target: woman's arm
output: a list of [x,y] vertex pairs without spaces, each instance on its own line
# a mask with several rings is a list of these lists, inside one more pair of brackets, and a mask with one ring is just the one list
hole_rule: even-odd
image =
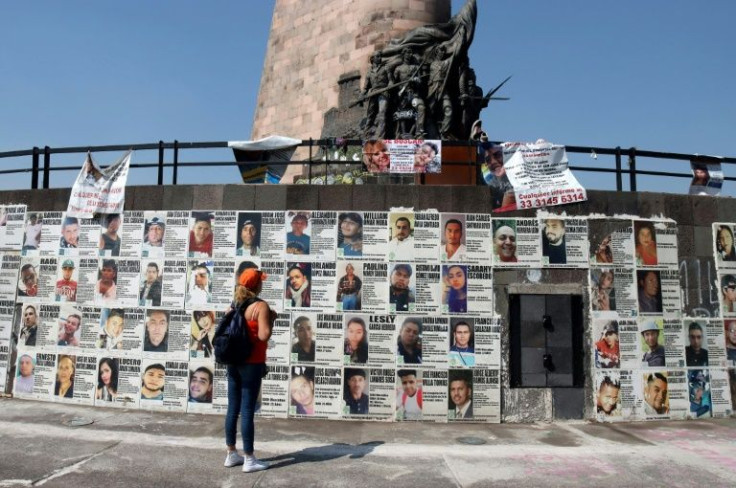
[[259,340],[266,342],[271,338],[273,324],[275,317],[275,315],[271,313],[270,307],[264,302],[258,302],[255,304],[250,306],[256,309],[252,311],[253,317],[258,323],[258,331],[257,335]]

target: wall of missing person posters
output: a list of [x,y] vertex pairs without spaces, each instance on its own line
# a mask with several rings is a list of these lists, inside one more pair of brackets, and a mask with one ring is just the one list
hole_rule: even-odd
[[221,414],[227,407],[227,382],[224,369],[213,361],[212,340],[216,323],[227,308],[239,273],[256,265],[269,275],[260,296],[279,312],[268,350],[269,372],[263,383],[259,412],[263,416],[344,419],[500,422],[501,418],[502,333],[506,312],[495,308],[493,278],[495,270],[526,268],[589,269],[591,379],[598,419],[606,421],[721,416],[732,413],[730,384],[736,384],[736,291],[736,257],[733,234],[735,224],[714,224],[714,242],[722,294],[722,317],[704,320],[682,317],[675,221],[540,215],[533,218],[491,218],[490,214],[446,213],[399,208],[388,211],[128,211],[87,220],[68,217],[62,212],[27,212],[25,206],[5,206],[0,211],[0,387],[18,397],[91,405]]

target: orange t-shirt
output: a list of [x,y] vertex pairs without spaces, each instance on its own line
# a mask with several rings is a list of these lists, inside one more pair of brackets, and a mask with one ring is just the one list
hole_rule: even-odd
[[246,362],[248,364],[265,364],[266,360],[266,352],[268,344],[264,341],[261,341],[258,337],[258,320],[246,321],[249,334],[253,346],[250,354]]

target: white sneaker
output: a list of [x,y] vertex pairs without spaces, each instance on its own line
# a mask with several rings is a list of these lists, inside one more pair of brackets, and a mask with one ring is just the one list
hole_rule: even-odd
[[236,451],[228,451],[224,464],[225,467],[232,467],[244,464],[244,457],[239,455]]
[[268,469],[270,465],[266,462],[259,460],[255,456],[251,456],[247,457],[243,465],[243,472],[254,472]]

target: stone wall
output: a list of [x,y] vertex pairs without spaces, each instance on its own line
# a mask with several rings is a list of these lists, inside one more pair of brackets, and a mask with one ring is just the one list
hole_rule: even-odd
[[[387,210],[393,207],[435,208],[441,212],[474,213],[491,213],[490,194],[488,187],[448,186],[331,186],[204,185],[200,186],[148,186],[127,188],[126,210],[182,210],[201,209],[274,210],[297,209],[332,210]],[[588,191],[589,201],[550,209],[570,215],[588,215],[593,214],[638,216],[642,218],[667,217],[677,221],[681,287],[683,299],[683,316],[707,316],[710,310],[718,307],[718,292],[712,285],[716,279],[711,224],[718,221],[733,222],[736,214],[736,199],[648,193],[628,193]],[[584,297],[585,324],[590,324],[588,297],[587,271],[568,269],[561,270],[547,269],[532,281],[525,270],[499,270],[494,275],[496,312],[505,317],[508,313],[508,297],[510,293],[564,293],[579,294]],[[518,422],[554,419],[553,391],[541,388],[527,389],[510,389],[508,374],[509,346],[507,328],[502,336],[502,421]],[[69,189],[0,192],[0,204],[26,203],[29,211],[66,210]],[[586,325],[585,350],[585,387],[583,392],[586,418],[595,418],[590,343],[590,327]],[[518,217],[533,216],[534,212],[521,211],[503,215]]]
[[307,2],[299,0],[276,0],[251,137],[255,139],[277,134],[304,139],[320,137],[325,112],[338,105],[338,79],[344,74],[355,71],[366,73],[370,54],[410,29],[430,23],[445,22],[450,18],[451,0],[315,0]]

